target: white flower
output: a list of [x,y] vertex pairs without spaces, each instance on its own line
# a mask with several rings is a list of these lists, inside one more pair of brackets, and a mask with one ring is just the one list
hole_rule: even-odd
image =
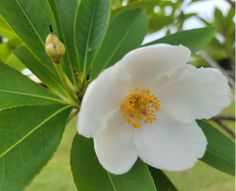
[[89,86],[84,96],[77,124],[78,130],[81,135],[94,138],[94,143],[95,151],[100,162],[103,167],[110,172],[116,174],[121,174],[129,171],[139,156],[147,164],[156,168],[172,171],[180,171],[191,167],[197,160],[203,156],[206,148],[207,142],[206,138],[202,131],[195,121],[197,119],[208,119],[217,114],[230,103],[230,89],[225,78],[218,70],[211,68],[197,68],[187,63],[190,59],[191,54],[189,49],[183,46],[173,46],[165,44],[151,46],[137,49],[129,53],[120,61],[100,74]]

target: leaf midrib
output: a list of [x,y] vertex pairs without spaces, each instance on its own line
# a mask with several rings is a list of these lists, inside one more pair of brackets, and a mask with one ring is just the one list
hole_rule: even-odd
[[61,108],[58,110],[54,112],[48,117],[40,123],[37,125],[27,133],[21,138],[17,141],[11,146],[3,152],[0,154],[0,158],[1,158],[9,152],[18,145],[26,139],[32,134],[39,128],[42,126],[58,114],[63,111],[69,108],[70,108],[70,106],[66,106],[62,108]]
[[233,162],[226,159],[222,157],[215,152],[211,150],[206,150],[206,152],[214,156],[215,156],[223,161],[225,161],[225,162],[230,164],[231,165],[235,164]]
[[91,22],[89,28],[87,39],[85,51],[85,55],[83,64],[85,68],[86,71],[87,63],[88,51],[91,38],[92,29],[94,24],[95,16],[95,14],[97,6],[97,0],[95,2],[95,3],[92,13],[92,17]]
[[12,94],[27,96],[32,97],[43,99],[44,99],[57,102],[59,103],[63,103],[63,104],[65,103],[61,100],[56,98],[44,96],[35,94],[28,93],[24,92],[16,91],[8,90],[0,88],[0,92],[2,92]]
[[18,0],[14,0],[16,1],[16,3],[22,12],[23,14],[26,18],[32,28],[36,35],[39,39],[42,45],[44,46],[44,43],[41,37],[35,28],[33,24],[26,13],[24,9],[21,5]]
[[[131,28],[130,26],[123,36],[121,40],[114,49],[114,50],[110,56],[110,58],[109,56],[102,69],[102,70],[106,68],[108,64],[114,55],[120,47],[121,45],[127,37],[131,29]],[[130,25],[134,25],[132,24],[134,23],[136,19],[134,19],[131,23]]]

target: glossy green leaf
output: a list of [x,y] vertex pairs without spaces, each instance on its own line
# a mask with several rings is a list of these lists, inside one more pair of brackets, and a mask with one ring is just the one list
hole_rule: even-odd
[[50,93],[44,88],[38,84],[34,83],[25,76],[22,75],[22,74],[6,65],[0,62],[0,109],[8,107],[10,107],[22,105],[43,104],[47,104],[58,103],[62,102],[61,100]]
[[198,121],[198,124],[206,135],[208,143],[206,151],[204,156],[201,160],[211,166],[219,170],[229,174],[231,175],[235,175],[235,143],[229,138],[220,132],[220,131],[210,124],[204,121]]
[[9,26],[0,14],[0,35],[7,38],[8,39],[16,38],[16,34],[14,32]]
[[144,38],[147,31],[148,24],[147,19],[144,13],[140,10],[133,10],[127,11],[119,15],[113,19],[109,27],[103,43],[100,49],[94,62],[92,70],[92,78],[94,78],[104,69],[114,64],[119,60],[127,53],[132,50],[140,46]]
[[23,46],[15,50],[15,54],[22,62],[25,66],[29,69],[41,80],[48,86],[52,88],[57,90],[63,94],[67,94],[65,89],[66,88],[61,85],[58,75],[54,74],[46,65],[41,64],[41,61],[24,46]]
[[42,61],[42,64],[47,65],[51,70],[55,70],[53,66],[46,54],[44,50],[44,42],[49,32],[49,24],[55,26],[55,22],[53,19],[52,13],[47,0],[34,1],[22,0],[0,0],[0,13],[6,21],[15,32],[20,38],[30,49],[35,55],[38,59]]
[[169,179],[162,170],[153,168],[154,167],[149,167],[151,173],[154,180],[155,185],[157,189],[157,191],[178,191],[178,190]]
[[181,44],[187,47],[194,53],[199,50],[207,44],[213,37],[215,32],[214,28],[208,27],[204,28],[194,29],[184,31],[174,34],[170,35],[165,37],[151,42],[144,45],[145,46],[151,45],[159,43],[166,43],[174,45],[178,45]]
[[138,191],[156,191],[154,183],[150,173],[147,167],[144,163],[139,160],[129,172],[123,175],[113,175],[103,169],[99,163],[96,157],[93,146],[93,140],[85,138],[79,135],[76,135],[73,142],[71,154],[71,165],[74,181],[79,191],[129,191],[133,190]]
[[78,71],[79,66],[79,62],[77,57],[76,55],[75,40],[74,27],[76,15],[76,12],[78,8],[78,4],[77,0],[49,0],[50,5],[53,11],[57,26],[59,35],[59,38],[64,42],[66,49],[66,51],[64,59],[64,66],[67,72],[72,79],[75,85],[77,79],[73,78],[74,76],[74,71]]
[[69,110],[67,106],[59,105],[44,105],[38,106],[24,106],[14,107],[3,110],[0,111],[0,184],[0,191],[21,191],[24,187],[28,185],[33,178],[42,168],[52,156],[61,140]]
[[93,61],[94,57],[104,38],[106,33],[109,21],[110,11],[110,7],[111,1],[109,0],[81,0],[76,20],[75,30],[75,34],[77,50],[79,54],[80,63],[84,69],[88,70]]

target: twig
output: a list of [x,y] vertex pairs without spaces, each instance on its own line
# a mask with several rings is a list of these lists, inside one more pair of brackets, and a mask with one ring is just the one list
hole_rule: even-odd
[[235,8],[235,2],[231,0],[224,0],[227,2],[234,8]]
[[212,118],[214,120],[222,120],[235,121],[235,116],[227,115],[219,115]]
[[209,65],[220,70],[226,77],[230,86],[233,87],[234,87],[234,81],[226,71],[216,62],[205,52],[201,51],[199,54]]
[[215,121],[219,126],[221,128],[225,131],[234,139],[235,139],[235,133],[224,124],[220,121],[222,120],[217,119],[213,119],[213,121]]

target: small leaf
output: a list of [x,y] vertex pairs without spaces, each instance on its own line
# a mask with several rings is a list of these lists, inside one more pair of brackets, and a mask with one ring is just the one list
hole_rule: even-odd
[[149,167],[149,169],[151,173],[154,180],[155,186],[156,184],[157,191],[178,191],[178,190],[169,179],[162,170],[153,168],[154,167]]
[[71,156],[71,165],[74,181],[79,191],[129,191],[133,190],[138,191],[156,191],[151,175],[147,167],[144,163],[139,160],[131,170],[127,173],[123,175],[113,175],[103,169],[99,163],[96,157],[93,146],[93,142],[91,139],[87,139],[77,134],[74,139],[72,147]]
[[79,9],[76,22],[75,34],[77,50],[79,54],[80,62],[81,65],[82,63],[82,67],[88,70],[93,61],[94,57],[104,38],[108,25],[109,21],[111,1],[109,0],[82,0],[80,3]]
[[34,83],[26,77],[17,71],[2,63],[0,63],[0,109],[7,108],[5,107],[10,107],[22,105],[30,105],[35,104],[39,105],[46,104],[58,103],[63,102],[58,98],[53,95],[54,94],[49,93],[46,89],[39,85]]
[[148,25],[146,16],[141,10],[132,10],[124,12],[113,19],[109,27],[103,43],[96,57],[92,70],[92,78],[94,78],[104,69],[114,64],[119,60],[127,53],[132,50],[140,46],[146,34]]
[[178,45],[181,44],[187,47],[194,53],[199,50],[203,47],[211,40],[214,35],[215,31],[214,28],[210,27],[204,27],[206,28],[193,29],[184,31],[174,34],[170,35],[165,37],[151,42],[144,45],[145,46],[161,43],[166,43],[174,45]]
[[235,143],[229,138],[223,134],[217,129],[210,124],[204,121],[203,121],[198,120],[198,124],[206,135],[208,142],[207,148],[204,156],[201,160],[211,166],[219,170],[229,174],[231,175],[235,175]]
[[58,105],[43,105],[39,106],[22,106],[5,109],[0,111],[0,184],[0,191],[21,191],[24,187],[28,185],[33,178],[43,167],[52,156],[61,140],[69,110],[68,106]]

